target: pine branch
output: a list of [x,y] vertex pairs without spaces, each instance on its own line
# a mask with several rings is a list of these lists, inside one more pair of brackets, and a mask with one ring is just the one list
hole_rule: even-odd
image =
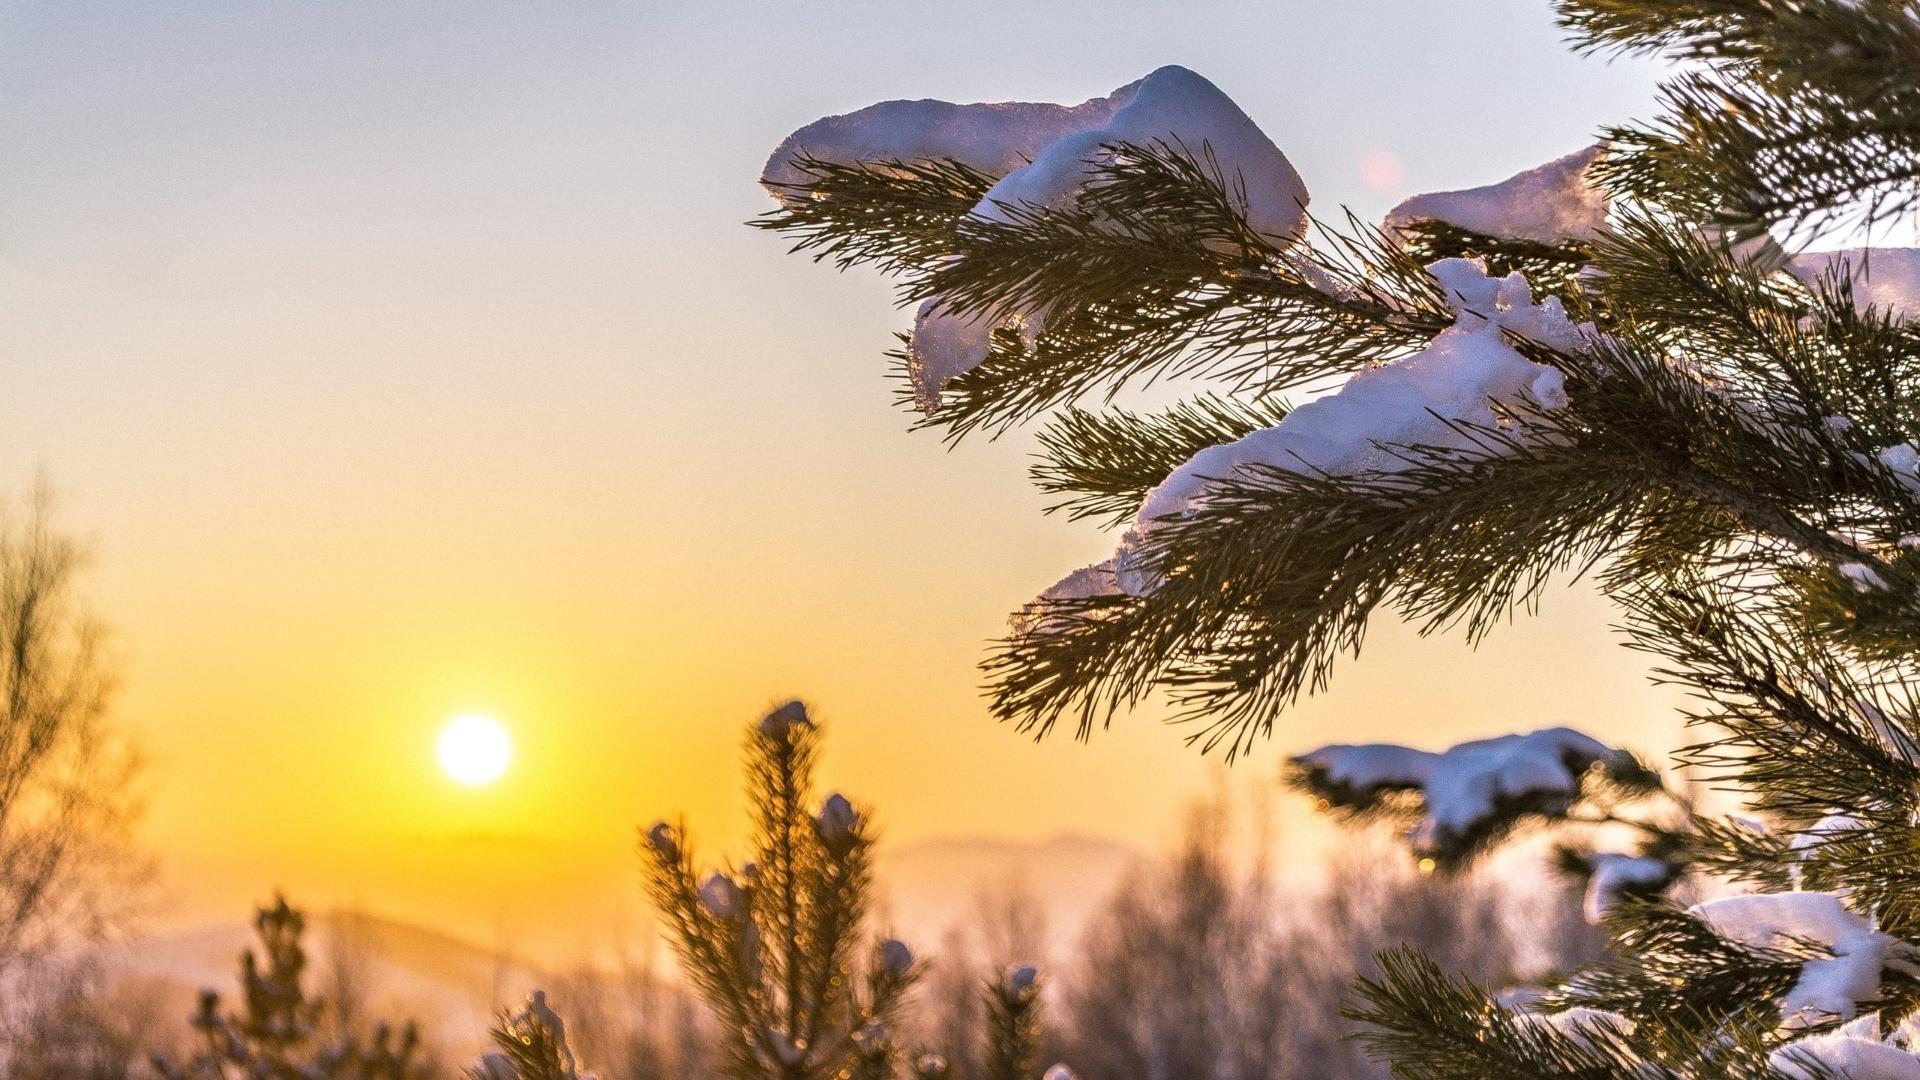
[[1607,924],[1614,941],[1614,958],[1586,969],[1541,1003],[1549,1010],[1586,1006],[1620,1013],[1682,1041],[1702,1040],[1729,1028],[1771,1029],[1778,1020],[1777,1000],[1794,985],[1807,958],[1823,955],[1820,951],[1751,949],[1728,942],[1695,918],[1660,901],[1624,899],[1611,910]]
[[[1157,528],[1139,557],[1165,574],[1160,586],[1144,597],[1104,597],[1054,607],[1059,629],[1010,638],[988,662],[996,714],[1042,735],[1064,714],[1078,717],[1080,736],[1158,686],[1169,691],[1190,716],[1208,724],[1192,737],[1207,749],[1226,741],[1230,757],[1249,749],[1279,708],[1305,690],[1323,687],[1339,654],[1358,650],[1371,610],[1392,596],[1405,616],[1433,629],[1462,624],[1475,639],[1515,604],[1527,603],[1556,572],[1583,567],[1631,524],[1639,498],[1619,487],[1617,474],[1584,455],[1549,446],[1516,447],[1511,455],[1488,456],[1431,448],[1402,448],[1410,465],[1398,473],[1335,477],[1270,470],[1217,486],[1199,514]],[[1475,434],[1494,444],[1508,437],[1489,429]]]
[[982,991],[987,1030],[983,1080],[1032,1080],[1037,1072],[1040,1025],[1040,987],[1036,970],[1026,966],[1015,966],[1000,975]]
[[1482,260],[1490,276],[1503,277],[1512,272],[1521,272],[1539,293],[1571,300],[1581,295],[1579,272],[1593,261],[1592,244],[1573,242],[1552,245],[1531,241],[1493,237],[1435,220],[1418,220],[1399,228],[1399,238],[1409,258],[1422,265],[1449,258],[1472,258]]
[[1347,1017],[1366,1026],[1356,1037],[1373,1055],[1392,1060],[1395,1074],[1405,1080],[1601,1080],[1630,1076],[1659,1080],[1680,1080],[1685,1075],[1653,1060],[1617,1027],[1596,1026],[1571,1035],[1546,1024],[1530,1022],[1498,1004],[1489,993],[1467,982],[1449,977],[1418,951],[1405,947],[1378,956],[1379,976],[1360,980],[1356,1000],[1342,1010]]
[[1003,222],[969,215],[988,178],[955,163],[875,163],[851,166],[803,162],[818,179],[786,191],[785,206],[755,224],[796,236],[796,248],[847,266],[868,262],[903,276],[902,303],[936,300],[947,314],[1009,316],[1022,311],[1045,313],[1047,328],[1031,351],[1003,334],[986,363],[950,382],[942,405],[922,422],[957,438],[974,431],[1000,433],[1057,405],[1154,378],[1212,376],[1270,392],[1406,354],[1452,320],[1421,267],[1383,237],[1328,234],[1326,252],[1281,251],[1244,220],[1244,195],[1224,174],[1208,148],[1162,144],[1103,146],[1098,174],[1079,204],[1063,207],[1002,206]]
[[[1220,237],[1143,221],[1123,234],[1112,233],[1106,217],[1081,209],[1018,212],[1011,224],[982,224],[962,229],[961,255],[927,277],[909,298],[937,298],[945,312],[1009,314],[1021,310],[1045,312],[1045,328],[1029,350],[1016,334],[999,335],[986,361],[945,385],[942,404],[921,422],[957,438],[977,430],[997,434],[1059,405],[1167,378],[1213,378],[1238,388],[1270,394],[1409,354],[1452,320],[1425,274],[1394,281],[1385,272],[1369,278],[1323,254],[1291,253],[1284,259],[1254,248],[1223,256]],[[1376,251],[1383,261],[1404,258]]]
[[[1697,578],[1688,588],[1641,587],[1619,595],[1633,617],[1628,625],[1635,646],[1663,658],[1656,675],[1691,688],[1704,704],[1692,718],[1723,733],[1682,753],[1683,759],[1722,778],[1736,777],[1753,791],[1757,807],[1807,822],[1836,811],[1872,819],[1913,813],[1920,769],[1910,757],[1911,737],[1903,724],[1886,717],[1915,715],[1892,707],[1870,686],[1861,683],[1851,659],[1818,647],[1784,625],[1762,621],[1725,591]],[[1913,681],[1903,677],[1893,687],[1904,696]]]
[[784,233],[793,239],[792,252],[811,254],[815,261],[829,260],[843,270],[859,265],[874,265],[884,273],[927,272],[950,253],[959,224],[993,185],[995,178],[954,161],[882,161],[844,165],[801,156],[793,162],[798,171],[813,178],[804,183],[778,187],[783,206],[750,222],[754,228]]
[[1147,492],[1193,455],[1210,446],[1226,443],[1281,421],[1289,410],[1282,402],[1263,399],[1247,402],[1211,393],[1183,402],[1159,414],[1144,414],[1115,409],[1102,413],[1069,408],[1054,416],[1038,434],[1041,458],[1030,470],[1032,480],[1044,493],[1068,496],[1048,506],[1048,513],[1065,510],[1071,519],[1102,518],[1119,525],[1133,518]]

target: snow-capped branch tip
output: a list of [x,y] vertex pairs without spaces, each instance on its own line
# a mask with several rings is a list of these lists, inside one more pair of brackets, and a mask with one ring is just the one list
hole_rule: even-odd
[[699,892],[702,903],[712,916],[723,921],[731,921],[744,913],[743,892],[732,878],[723,873],[715,872],[703,883]]
[[812,727],[813,723],[805,704],[798,700],[790,700],[767,714],[761,721],[758,729],[761,735],[777,741],[786,741],[798,730]]
[[466,1073],[474,1080],[529,1080],[518,1059],[531,1057],[540,1071],[533,1075],[564,1080],[598,1080],[596,1074],[581,1071],[573,1050],[568,1042],[565,1021],[550,1004],[544,989],[534,989],[519,1010],[503,1016],[493,1035],[497,1043],[513,1051],[512,1055],[496,1050],[485,1053]]
[[666,821],[659,821],[652,825],[645,834],[648,846],[666,862],[675,862],[680,858],[681,850],[678,831]]
[[862,819],[848,799],[838,793],[828,795],[815,819],[816,833],[829,851],[836,855],[845,855],[858,839]]
[[888,976],[896,980],[903,979],[911,972],[914,962],[914,956],[910,947],[898,939],[888,938],[881,943],[880,950],[881,966]]
[[952,160],[1000,180],[972,211],[984,221],[1005,221],[1004,207],[1051,207],[1074,201],[1102,166],[1106,146],[1162,144],[1209,147],[1227,179],[1244,189],[1246,212],[1255,230],[1286,243],[1302,236],[1306,227],[1307,189],[1286,157],[1239,107],[1210,81],[1186,68],[1170,64],[1102,96],[1074,106],[1021,102],[958,104],[928,99],[887,101],[846,114],[822,118],[793,132],[772,152],[761,179],[777,199],[794,199],[812,177],[800,166],[806,161],[846,165]]
[[1007,968],[1003,977],[1003,992],[1007,1003],[1011,1006],[1018,1006],[1029,1001],[1037,994],[1040,975],[1039,969],[1035,965],[1023,964],[1014,964]]

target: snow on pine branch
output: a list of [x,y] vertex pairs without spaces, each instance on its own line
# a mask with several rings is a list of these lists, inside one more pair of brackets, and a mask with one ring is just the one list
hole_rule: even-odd
[[1904,966],[1907,962],[1895,958],[1896,940],[1876,930],[1869,919],[1848,909],[1838,895],[1824,892],[1793,892],[1731,896],[1698,903],[1688,912],[1722,937],[1747,948],[1774,949],[1811,943],[1831,954],[1806,960],[1797,981],[1779,1003],[1783,1024],[1793,1029],[1854,1018],[1859,1004],[1879,997],[1881,972],[1890,960]]
[[1916,1033],[1912,1016],[1884,1040],[1880,1038],[1878,1014],[1870,1013],[1836,1029],[1795,1040],[1772,1052],[1768,1063],[1788,1080],[1826,1080],[1841,1076],[1851,1080],[1920,1080],[1920,1057],[1913,1053]]
[[1551,245],[1596,239],[1606,226],[1609,203],[1605,190],[1589,181],[1588,171],[1604,152],[1604,146],[1596,145],[1518,174],[1495,184],[1457,191],[1418,194],[1401,202],[1385,217],[1387,232],[1403,234],[1421,222],[1437,222],[1486,237]]
[[1159,587],[1161,576],[1141,547],[1158,527],[1199,513],[1216,483],[1256,479],[1262,469],[1337,476],[1388,475],[1410,467],[1408,447],[1442,448],[1494,454],[1501,448],[1471,432],[1501,425],[1502,413],[1520,408],[1552,410],[1567,405],[1563,374],[1557,369],[1528,360],[1506,338],[1511,333],[1564,351],[1580,347],[1590,328],[1572,323],[1556,296],[1535,305],[1527,280],[1517,272],[1491,279],[1477,260],[1447,258],[1427,267],[1454,308],[1456,322],[1418,353],[1353,375],[1338,391],[1295,408],[1276,424],[1196,454],[1150,491],[1112,561],[1074,572],[1015,617],[1016,634],[1051,628],[1059,602],[1120,593],[1144,595]]
[[1637,1027],[1631,1019],[1614,1012],[1594,1008],[1577,1006],[1559,1012],[1543,1013],[1522,1012],[1513,1015],[1516,1021],[1528,1026],[1549,1030],[1570,1038],[1582,1045],[1591,1048],[1603,1045],[1610,1037],[1617,1038],[1631,1035]]
[[1564,814],[1581,797],[1584,778],[1592,769],[1629,762],[1630,756],[1571,728],[1559,727],[1462,743],[1437,753],[1394,744],[1330,745],[1294,759],[1302,785],[1332,802],[1362,810],[1371,809],[1396,792],[1417,795],[1419,818],[1409,837],[1416,852],[1425,857],[1456,856],[1503,820],[1524,813]]
[[1621,898],[1630,895],[1644,895],[1660,891],[1673,881],[1677,873],[1676,865],[1655,856],[1606,851],[1595,853],[1587,859],[1590,872],[1583,900],[1583,912],[1588,922],[1597,925],[1602,924]]
[[[1070,107],[1039,103],[955,104],[933,100],[884,102],[844,115],[824,118],[795,131],[773,152],[761,180],[782,201],[798,200],[809,176],[801,162],[873,165],[951,159],[999,179],[970,213],[980,223],[1011,224],[1019,214],[1072,206],[1112,163],[1112,147],[1165,145],[1188,153],[1209,155],[1253,229],[1281,248],[1296,242],[1305,232],[1308,192],[1288,159],[1228,96],[1203,77],[1181,66],[1166,66],[1101,98]],[[996,328],[1015,328],[1031,343],[1045,327],[1044,310],[952,312],[943,297],[934,296],[920,305],[908,351],[908,370],[919,403],[929,411],[938,406],[943,385],[987,360]]]
[[1000,178],[1034,160],[1044,148],[1068,134],[1104,127],[1133,97],[1140,84],[1137,80],[1111,94],[1071,106],[1049,103],[1011,102],[959,104],[933,99],[884,101],[847,114],[828,116],[797,129],[776,147],[763,170],[762,182],[776,199],[792,204],[807,197],[798,190],[815,178],[799,164],[808,160],[847,165],[951,160]]

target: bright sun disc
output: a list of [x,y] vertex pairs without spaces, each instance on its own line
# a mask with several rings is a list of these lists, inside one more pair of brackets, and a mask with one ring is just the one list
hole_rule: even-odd
[[456,781],[472,786],[487,784],[497,779],[505,772],[511,757],[511,744],[505,729],[493,718],[482,715],[465,715],[455,719],[443,730],[438,743],[438,758],[445,772]]

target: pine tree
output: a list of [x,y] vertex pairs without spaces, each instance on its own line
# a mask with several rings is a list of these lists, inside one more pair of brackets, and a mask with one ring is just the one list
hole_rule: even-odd
[[383,1021],[365,1039],[350,1035],[336,1042],[321,1038],[321,1023],[329,1003],[307,991],[304,982],[308,958],[301,939],[306,927],[305,915],[277,896],[273,905],[257,909],[254,925],[260,947],[242,952],[240,978],[242,1005],[237,1012],[224,1012],[218,991],[204,990],[190,1023],[203,1045],[184,1062],[175,1062],[163,1054],[154,1056],[155,1070],[167,1080],[421,1080],[434,1074],[423,1052],[417,1028],[410,1021],[397,1030]]
[[[1687,62],[1663,84],[1654,120],[1607,131],[1601,144],[1489,187],[1411,198],[1379,225],[1309,221],[1305,189],[1284,157],[1212,83],[1173,67],[1073,108],[887,103],[804,127],[777,150],[763,178],[782,205],[761,221],[816,258],[890,273],[917,316],[896,357],[922,422],[955,440],[1041,422],[1035,480],[1063,512],[1120,528],[1114,559],[1071,574],[1022,611],[986,663],[996,715],[1040,736],[1067,719],[1083,737],[1149,697],[1169,697],[1203,748],[1247,753],[1293,700],[1326,686],[1341,658],[1357,653],[1375,609],[1476,642],[1571,573],[1593,579],[1618,607],[1628,642],[1696,700],[1688,715],[1704,734],[1677,762],[1745,797],[1745,817],[1707,815],[1633,757],[1579,733],[1555,728],[1427,753],[1401,747],[1331,748],[1298,760],[1295,779],[1331,807],[1403,817],[1422,865],[1445,872],[1529,825],[1626,829],[1633,848],[1571,852],[1565,861],[1594,875],[1616,955],[1538,995],[1498,997],[1409,952],[1388,953],[1352,1008],[1373,1046],[1407,1079],[1920,1077],[1920,749],[1915,746],[1920,625],[1920,251],[1811,249],[1892,222],[1920,201],[1920,7],[1910,0],[1560,0],[1560,20],[1582,51],[1660,54]],[[1201,380],[1209,392],[1154,414],[1111,407],[1126,389],[1164,379]],[[1688,906],[1669,898],[1680,879],[1746,891]],[[1288,403],[1337,379],[1337,392]]]
[[[683,975],[721,1022],[728,1075],[740,1080],[948,1080],[948,1057],[934,1049],[907,1054],[894,1035],[896,1022],[922,967],[903,941],[867,936],[876,835],[867,815],[837,792],[815,803],[814,777],[823,735],[803,703],[793,700],[771,711],[745,733],[745,769],[754,825],[752,858],[734,868],[703,872],[683,828],[661,821],[644,832],[641,845],[649,894],[674,943]],[[522,1010],[503,1018],[492,1034],[496,1047],[467,1072],[471,1080],[591,1080],[577,1065],[560,1016],[536,990]],[[984,989],[986,1080],[1035,1080],[1041,1017],[1038,971],[1018,964]],[[1071,1080],[1056,1065],[1045,1080]]]
[[731,871],[714,871],[703,879],[683,830],[663,822],[648,830],[643,844],[649,892],[673,938],[683,971],[729,1030],[729,1074],[745,1080],[818,1080],[891,1076],[898,1056],[888,1029],[917,973],[910,949],[895,939],[874,941],[861,971],[856,970],[871,893],[873,830],[863,814],[837,792],[814,805],[813,779],[822,736],[803,705],[796,700],[773,711],[747,732],[745,759],[754,830],[754,857]]

